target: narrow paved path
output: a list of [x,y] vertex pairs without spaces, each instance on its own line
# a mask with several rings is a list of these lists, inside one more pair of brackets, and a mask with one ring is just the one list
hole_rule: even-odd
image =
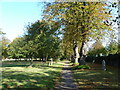
[[68,61],[66,61],[64,67],[62,71],[61,78],[60,82],[58,83],[54,89],[55,90],[80,90],[78,89],[77,89],[77,85],[75,83],[73,79],[72,71],[71,70],[71,66],[70,66]]

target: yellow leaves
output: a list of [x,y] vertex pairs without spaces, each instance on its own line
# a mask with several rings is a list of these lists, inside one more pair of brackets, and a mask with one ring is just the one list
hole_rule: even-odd
[[62,19],[63,17],[65,20],[66,16],[65,14],[64,14],[60,14]]
[[[97,30],[108,28],[108,26],[106,26],[102,23],[100,23],[104,20],[112,16],[110,16],[107,14],[105,14],[106,9],[104,8],[105,4],[98,2],[73,2],[65,3],[67,2],[63,3],[64,2],[60,3],[59,3],[51,5],[48,9],[50,10],[52,14],[48,16],[50,17],[47,18],[54,19],[52,18],[57,18],[58,21],[58,19],[65,23],[66,27],[64,31],[66,32],[64,33],[67,33],[65,37],[69,38],[70,41],[71,37],[72,34],[72,37],[76,39],[82,35],[91,33],[94,33],[95,36],[96,34],[97,36],[98,32]],[[97,29],[92,32],[91,28],[92,29]],[[82,29],[85,32],[81,32]],[[85,0],[88,1],[92,1],[90,0]],[[85,28],[82,27],[84,26]]]

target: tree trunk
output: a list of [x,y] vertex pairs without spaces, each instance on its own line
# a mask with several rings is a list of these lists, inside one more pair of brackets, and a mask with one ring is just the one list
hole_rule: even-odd
[[46,55],[45,61],[49,60],[48,59],[48,55]]
[[85,42],[82,42],[82,46],[81,47],[79,55],[80,53],[79,64],[80,65],[86,65],[85,58],[86,60],[86,48],[84,48],[85,44]]
[[29,58],[30,62],[29,68],[30,67],[32,67],[33,63],[33,59],[31,58]]
[[[86,63],[85,61],[86,57],[86,53],[85,55],[84,51],[85,53],[84,46],[86,43],[86,37],[85,30],[86,32],[85,27],[85,21],[86,23],[85,18],[86,20],[85,16],[85,12],[86,14],[84,7],[82,7],[83,14],[82,12],[83,16],[83,22],[84,24],[81,23],[82,29],[82,35],[83,33],[82,38],[82,44],[80,50],[80,54],[79,52],[80,57],[78,61],[79,61],[79,65],[85,65]],[[86,2],[83,2],[83,6],[86,6]]]
[[79,54],[78,51],[78,47],[75,43],[74,49],[73,47],[74,53],[74,63],[78,63]]

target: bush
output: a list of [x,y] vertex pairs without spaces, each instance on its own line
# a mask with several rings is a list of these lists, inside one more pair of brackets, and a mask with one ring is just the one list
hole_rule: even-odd
[[78,66],[80,64],[78,63],[73,63],[72,66]]
[[90,69],[90,66],[86,65],[80,65],[73,67],[73,69]]

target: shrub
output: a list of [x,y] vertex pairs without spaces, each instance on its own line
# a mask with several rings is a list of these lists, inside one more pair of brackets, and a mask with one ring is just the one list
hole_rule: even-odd
[[73,67],[73,69],[90,69],[90,66],[86,65],[80,65]]
[[80,65],[78,64],[80,63],[74,63],[71,65],[76,66]]
[[80,69],[90,69],[90,66],[86,65],[81,65],[76,68]]

